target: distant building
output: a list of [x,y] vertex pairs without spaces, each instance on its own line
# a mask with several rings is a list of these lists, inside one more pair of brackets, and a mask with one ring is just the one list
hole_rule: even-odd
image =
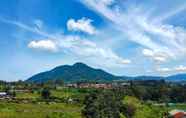
[[77,84],[67,84],[66,87],[73,88],[77,88]]
[[0,98],[2,96],[6,96],[8,94],[5,92],[0,92]]
[[102,84],[88,83],[82,83],[78,85],[78,88],[103,88],[107,89],[112,87],[111,84]]
[[0,92],[0,99],[9,99],[11,97],[5,92]]
[[82,83],[78,84],[67,84],[67,87],[78,88],[98,88],[111,89],[112,88],[112,84],[104,84],[98,83],[100,84],[96,83]]
[[181,110],[173,110],[169,112],[171,118],[186,118],[186,112]]
[[114,82],[113,84],[112,82],[112,87],[115,88],[122,87],[120,88],[125,88],[131,85],[129,82]]

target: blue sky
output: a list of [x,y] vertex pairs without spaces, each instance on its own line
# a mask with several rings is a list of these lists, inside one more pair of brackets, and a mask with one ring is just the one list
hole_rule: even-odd
[[52,69],[56,66],[66,64],[72,64],[78,62],[83,62],[96,68],[100,68],[117,75],[129,75],[133,76],[140,75],[167,75],[186,72],[186,23],[186,1],[184,0],[130,0],[49,0],[31,0],[27,1],[23,0],[2,0],[0,4],[0,60],[1,67],[0,74],[1,80],[14,81],[12,80],[26,79],[36,73]]

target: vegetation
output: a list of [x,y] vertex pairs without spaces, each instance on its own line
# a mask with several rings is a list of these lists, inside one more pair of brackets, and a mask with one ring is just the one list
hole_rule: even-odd
[[85,104],[84,108],[82,112],[85,117],[88,118],[130,118],[161,118],[166,111],[166,109],[151,105],[152,104],[143,103],[138,99],[134,97],[130,96],[126,96],[122,99],[117,99],[122,97],[119,96],[111,91],[104,91],[102,92],[95,92],[86,97],[85,100],[84,104]]
[[126,81],[123,83],[131,83],[123,86],[121,82],[115,83],[113,87],[108,89],[90,88],[75,88],[67,87],[62,80],[57,82],[56,81],[48,81],[45,83],[40,83],[36,84],[32,83],[26,83],[22,81],[14,82],[0,82],[0,91],[4,91],[8,93],[9,98],[0,99],[0,117],[3,118],[161,118],[167,115],[169,110],[176,109],[186,110],[186,86],[181,83],[168,83],[162,80],[158,81],[150,80],[152,81]]
[[3,118],[81,118],[81,110],[80,106],[68,104],[60,103],[50,104],[42,103],[38,104],[40,103],[35,104],[31,103],[13,103],[1,102],[0,105],[0,117]]
[[121,104],[121,100],[119,100],[119,99],[113,92],[109,91],[104,91],[102,92],[94,92],[87,96],[84,101],[85,106],[83,112],[82,110],[83,115],[87,118],[119,118],[120,116],[120,112],[122,107]]
[[50,99],[50,95],[51,95],[50,91],[48,89],[44,88],[41,92],[41,97],[44,99]]

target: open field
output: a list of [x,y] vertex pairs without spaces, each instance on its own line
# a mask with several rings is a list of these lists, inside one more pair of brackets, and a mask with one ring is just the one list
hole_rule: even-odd
[[0,118],[81,118],[81,108],[80,106],[61,103],[45,104],[47,103],[35,104],[29,103],[25,104],[15,103],[2,103],[1,101],[0,106]]
[[82,105],[77,103],[68,103],[68,99],[71,98],[76,98],[80,97],[83,98],[84,94],[81,93],[74,89],[64,89],[62,90],[52,90],[51,92],[51,96],[62,100],[58,102],[53,101],[47,102],[40,100],[40,96],[39,93],[35,92],[27,92],[17,93],[16,96],[15,100],[8,101],[6,100],[1,100],[0,103],[0,118],[82,118],[81,115],[81,113]]

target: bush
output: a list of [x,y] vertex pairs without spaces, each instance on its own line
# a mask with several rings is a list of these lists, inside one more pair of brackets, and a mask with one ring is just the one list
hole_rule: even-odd
[[50,95],[51,95],[50,91],[47,89],[43,89],[41,93],[41,97],[44,99],[50,99]]

